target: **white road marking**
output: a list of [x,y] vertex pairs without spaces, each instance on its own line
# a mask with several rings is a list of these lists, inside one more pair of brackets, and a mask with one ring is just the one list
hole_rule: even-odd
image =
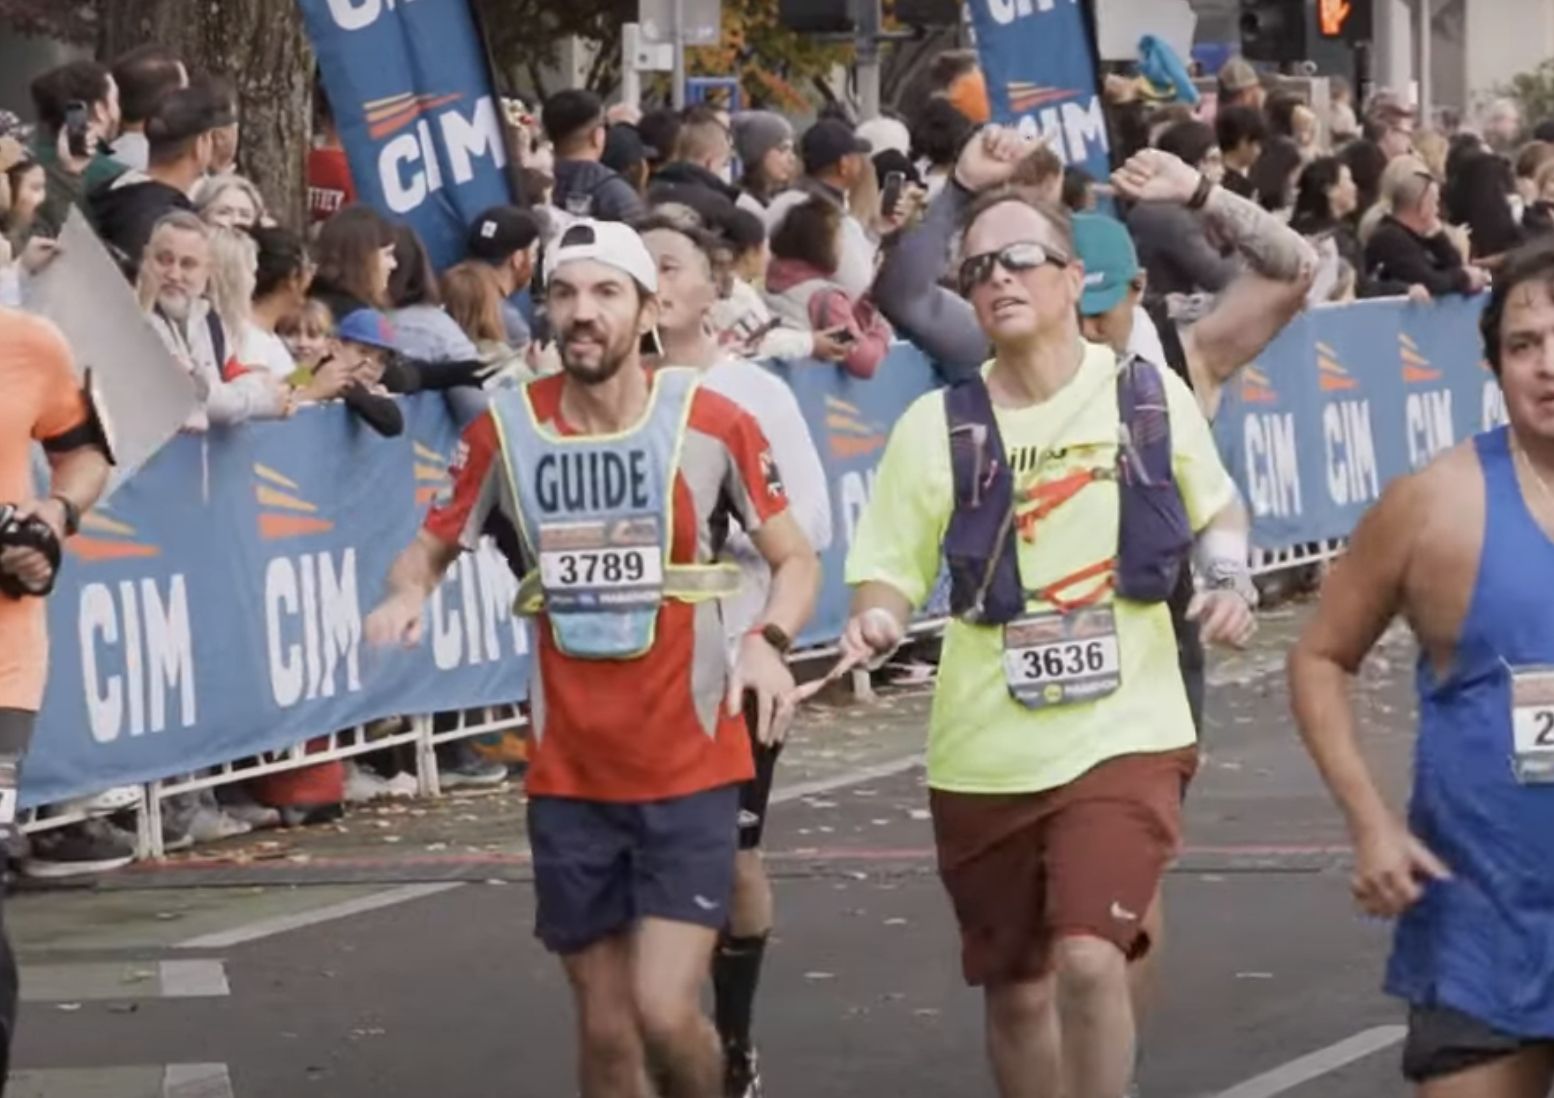
[[1365,1030],[1346,1039],[1291,1061],[1217,1094],[1213,1098],[1272,1098],[1403,1041],[1407,1027],[1399,1025],[1387,1025]]
[[397,905],[462,887],[463,882],[440,882],[401,886],[359,898],[295,914],[271,917],[229,930],[204,935],[174,944],[174,948],[197,950],[221,949],[262,939],[284,933]]
[[234,1094],[227,1065],[216,1063],[203,1064],[170,1064],[165,1067],[162,1092],[164,1098],[233,1098]]
[[896,775],[922,765],[925,761],[925,755],[920,753],[914,755],[856,769],[828,777],[785,787],[775,790],[769,800],[774,804],[785,803]]
[[188,997],[221,997],[231,995],[223,962],[214,960],[165,960],[158,963],[162,996],[171,998]]

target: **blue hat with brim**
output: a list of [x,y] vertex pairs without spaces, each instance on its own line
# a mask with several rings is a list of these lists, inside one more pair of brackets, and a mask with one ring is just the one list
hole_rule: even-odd
[[351,312],[340,321],[335,334],[339,340],[389,351],[396,350],[396,332],[386,316],[375,309],[363,308]]
[[1083,263],[1085,272],[1080,311],[1083,316],[1098,316],[1109,312],[1124,300],[1141,270],[1135,246],[1126,226],[1115,218],[1100,214],[1076,214],[1073,219],[1073,232],[1077,256]]

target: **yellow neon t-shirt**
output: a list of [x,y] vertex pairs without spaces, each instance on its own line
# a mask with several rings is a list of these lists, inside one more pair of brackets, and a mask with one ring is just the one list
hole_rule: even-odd
[[[952,621],[946,629],[929,729],[928,778],[932,788],[964,793],[997,794],[1033,792],[1065,785],[1107,759],[1128,754],[1168,751],[1193,744],[1195,737],[1168,606],[1115,599],[1109,593],[1102,601],[1114,607],[1121,664],[1121,687],[1097,700],[1031,711],[1010,696],[1003,668],[1003,629]],[[887,583],[921,607],[939,575],[942,543],[953,505],[953,482],[943,393],[920,397],[895,426],[877,471],[871,500],[861,515],[847,562],[847,583]],[[1115,467],[1120,418],[1116,396],[1116,356],[1110,349],[1088,343],[1083,364],[1068,385],[1043,404],[1017,409],[994,408],[1017,494],[1083,468]],[[1114,479],[1094,481],[1036,524],[1033,539],[1018,538],[1021,579],[1028,590],[1039,590],[1116,554],[1120,499]],[[1236,489],[1218,455],[1209,426],[1185,382],[1162,368],[1171,427],[1174,473],[1194,531],[1199,531],[1236,498]],[[1060,594],[1067,601],[1082,597],[1102,581],[1090,580]],[[1051,605],[1032,603],[1031,612],[1053,610]]]

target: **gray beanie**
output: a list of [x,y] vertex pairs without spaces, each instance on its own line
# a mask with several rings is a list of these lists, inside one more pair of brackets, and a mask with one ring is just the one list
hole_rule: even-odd
[[784,143],[794,139],[794,130],[787,119],[777,113],[761,110],[751,110],[738,113],[732,120],[733,132],[736,155],[747,170],[753,168],[771,151]]

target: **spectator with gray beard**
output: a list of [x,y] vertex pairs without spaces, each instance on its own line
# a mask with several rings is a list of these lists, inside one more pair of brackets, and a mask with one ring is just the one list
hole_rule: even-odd
[[176,360],[185,366],[193,379],[203,407],[186,423],[186,430],[203,430],[212,425],[230,425],[258,418],[279,418],[289,414],[292,394],[287,385],[268,371],[245,372],[229,380],[236,353],[206,297],[211,278],[211,229],[192,212],[176,211],[159,220],[150,232],[137,288],[150,323]]

